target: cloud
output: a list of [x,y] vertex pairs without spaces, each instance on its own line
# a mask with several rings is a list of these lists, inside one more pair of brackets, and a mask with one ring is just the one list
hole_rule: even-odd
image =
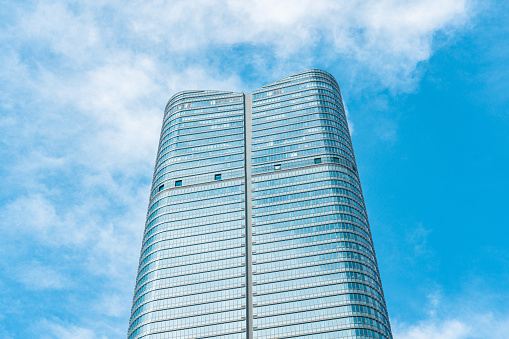
[[[21,197],[6,206],[4,210],[7,218],[3,220],[2,224],[4,233],[8,234],[13,238],[23,236],[33,238],[43,245],[55,247],[62,246],[75,246],[81,244],[87,239],[86,228],[79,227],[76,220],[80,219],[80,213],[77,211],[68,212],[58,210],[51,201],[40,194],[35,194]],[[66,209],[61,207],[62,210]]]
[[429,247],[428,243],[428,239],[431,232],[431,230],[425,228],[421,223],[417,223],[414,228],[409,228],[406,238],[408,243],[413,246],[413,251],[415,256],[425,256],[429,257],[433,255],[432,251]]
[[[42,49],[47,48],[54,53],[62,54],[71,59],[78,65],[87,60],[102,41],[100,37],[101,33],[95,22],[94,13],[90,11],[73,10],[73,5],[65,1],[42,1],[37,3],[33,11],[20,16],[20,20],[16,28],[22,30],[16,35],[35,42],[33,48]],[[79,11],[79,16],[75,13]],[[45,46],[48,42],[51,44]]]
[[[401,92],[409,91],[418,77],[414,72],[419,64],[429,59],[433,52],[433,38],[437,33],[461,28],[470,16],[469,4],[466,0],[362,1],[212,1],[93,1],[71,2],[56,0],[42,0],[33,5],[6,4],[10,16],[2,27],[0,60],[4,66],[0,71],[0,145],[0,170],[4,177],[0,197],[3,274],[12,275],[22,284],[20,293],[37,291],[38,296],[62,290],[70,292],[52,300],[58,305],[72,305],[69,315],[58,314],[56,321],[43,320],[35,324],[52,338],[120,337],[125,335],[148,199],[148,194],[164,105],[171,95],[183,89],[215,89],[240,91],[315,65],[337,65],[337,75],[349,87],[361,90],[372,83]],[[27,306],[22,310],[27,316],[42,317]],[[437,324],[437,332],[453,324]],[[86,302],[76,297],[81,293],[87,294]],[[11,328],[0,326],[6,337]],[[28,263],[25,271],[21,263]],[[98,322],[100,326],[86,326]]]
[[[123,10],[131,23],[130,28],[137,37],[147,37],[152,45],[164,45],[177,53],[187,53],[212,46],[247,44],[273,48],[278,56],[286,61],[295,55],[315,54],[322,58],[332,61],[340,59],[344,61],[355,60],[347,63],[358,70],[367,69],[372,75],[370,82],[374,79],[389,87],[397,87],[400,91],[413,80],[413,73],[417,65],[431,57],[433,37],[437,32],[462,27],[469,18],[470,10],[466,0],[398,1],[391,0],[381,1],[288,1],[274,3],[269,1],[246,1],[172,2],[148,1],[127,6]],[[323,48],[317,53],[316,47],[324,42],[328,48]]]
[[43,334],[39,333],[40,337],[46,339],[86,339],[99,338],[92,329],[77,326],[66,324],[62,324],[46,320],[42,320],[38,325],[37,328],[41,330]]
[[439,321],[438,323],[432,322],[425,322],[415,326],[411,326],[405,329],[401,332],[395,332],[394,337],[396,339],[427,339],[431,338],[436,339],[459,339],[468,338],[467,335],[471,332],[469,326],[457,320],[447,320],[445,321]]
[[18,279],[28,288],[32,290],[59,289],[66,288],[70,283],[69,279],[60,272],[56,271],[54,268],[43,265],[40,262],[34,261],[18,269]]
[[[394,339],[473,339],[496,338],[505,338],[509,332],[509,314],[505,307],[493,307],[494,303],[487,301],[494,297],[487,292],[484,296],[486,300],[478,300],[479,291],[465,291],[452,297],[443,295],[441,287],[429,293],[427,302],[423,307],[423,312],[428,317],[411,323],[392,319],[392,327]],[[500,300],[504,299],[504,295],[496,295],[495,299]]]
[[[348,65],[345,69],[358,77],[366,71],[370,82],[374,80],[385,86],[405,90],[414,80],[414,72],[418,64],[429,59],[433,52],[433,37],[439,32],[454,31],[464,26],[472,14],[472,8],[468,0],[418,0],[408,1],[386,0],[343,1],[323,0],[280,1],[276,3],[268,1],[169,1],[150,0],[141,2],[83,2],[78,5],[72,5],[63,1],[44,1],[23,13],[22,18],[12,31],[18,42],[9,41],[14,45],[30,41],[34,51],[43,56],[55,58],[61,62],[61,67],[70,71],[84,69],[101,62],[108,63],[109,57],[127,52],[145,56],[154,61],[164,61],[166,66],[155,63],[158,71],[174,76],[183,73],[182,69],[199,59],[202,66],[208,67],[206,57],[218,49],[241,45],[256,46],[249,58],[266,49],[276,54],[276,60],[296,66],[309,67],[319,60],[331,63],[339,61]],[[287,67],[282,67],[281,72],[288,72]]]
[[393,329],[394,339],[472,339],[497,338],[505,338],[509,332],[509,316],[496,316],[491,313],[481,313],[471,312],[471,314],[444,319],[430,318],[415,325],[401,324],[396,325]]
[[116,294],[112,295],[108,294],[109,295],[104,295],[100,303],[96,307],[96,312],[109,316],[118,317],[125,313],[125,308],[131,306],[128,298],[126,302],[125,295],[121,294]]

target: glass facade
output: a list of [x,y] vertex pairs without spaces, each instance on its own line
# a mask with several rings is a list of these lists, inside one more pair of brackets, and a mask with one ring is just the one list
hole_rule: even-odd
[[246,307],[245,233],[244,125],[244,106],[242,93],[235,93],[208,91],[181,92],[171,99],[166,107],[154,174],[153,183],[141,253],[138,275],[135,288],[128,338],[197,338],[204,337],[227,338],[245,338]]
[[367,216],[339,87],[331,74],[318,70],[311,70],[282,79],[249,94],[211,91],[191,91],[179,93],[170,99],[165,112],[136,284],[128,338],[388,338],[392,337]]

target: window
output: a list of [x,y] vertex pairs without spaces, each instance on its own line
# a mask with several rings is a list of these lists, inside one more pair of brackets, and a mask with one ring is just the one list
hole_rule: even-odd
[[321,158],[315,158],[314,161],[315,164],[320,164],[321,162]]
[[159,192],[163,190],[164,188],[164,184],[163,184],[159,186],[158,191]]
[[182,186],[182,180],[176,180],[175,183],[175,187]]
[[278,164],[274,165],[274,170],[280,170],[281,168],[281,164]]
[[339,158],[335,157],[333,159],[334,164],[335,163],[339,163]]
[[221,174],[215,174],[215,178],[214,176],[215,180],[221,180]]

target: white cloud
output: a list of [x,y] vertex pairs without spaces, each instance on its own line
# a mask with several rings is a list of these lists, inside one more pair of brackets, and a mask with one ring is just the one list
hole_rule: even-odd
[[70,283],[70,281],[65,275],[51,267],[46,266],[37,261],[33,261],[18,268],[18,279],[31,290],[62,289],[68,287]]
[[452,298],[443,295],[441,287],[428,294],[428,300],[422,309],[428,318],[411,323],[406,322],[399,319],[391,320],[394,339],[474,339],[497,338],[506,338],[509,331],[509,313],[504,313],[504,308],[498,308],[497,314],[494,307],[489,307],[486,302],[477,300],[478,291],[464,292]]
[[419,256],[431,256],[432,252],[428,244],[428,239],[431,232],[430,230],[425,228],[422,223],[418,223],[413,227],[409,227],[408,233],[406,237],[408,243],[412,245],[414,251],[414,255]]
[[431,0],[397,1],[393,0],[377,1],[301,1],[297,2],[288,0],[275,3],[268,1],[245,1],[173,2],[147,1],[126,6],[124,10],[131,23],[131,28],[136,37],[149,39],[155,45],[162,44],[179,53],[196,50],[212,45],[252,44],[274,47],[277,55],[286,59],[295,54],[311,51],[320,42],[331,43],[318,54],[332,61],[341,57],[355,60],[354,67],[368,68],[385,86],[398,86],[400,90],[412,80],[412,74],[419,62],[425,61],[431,56],[433,36],[438,31],[462,26],[469,17],[469,9],[466,0]]
[[96,307],[96,313],[103,314],[109,316],[118,317],[122,315],[125,311],[126,307],[130,308],[130,299],[126,300],[125,295],[121,294],[107,294],[109,295],[104,295],[100,302]]
[[47,320],[43,320],[38,324],[37,328],[38,336],[45,339],[89,339],[100,338],[92,329],[66,324],[61,324]]
[[415,325],[401,324],[394,326],[393,331],[394,339],[474,339],[497,338],[506,338],[509,331],[509,316],[496,316],[490,313],[478,313],[472,311],[466,314],[450,318],[442,319],[434,317],[421,322]]
[[447,321],[429,322],[425,322],[415,326],[411,326],[399,332],[394,332],[394,338],[397,339],[431,339],[429,338],[438,339],[461,339],[468,338],[467,336],[470,332],[469,326],[457,320],[445,320]]
[[49,199],[41,194],[36,194],[21,197],[11,203],[5,207],[5,214],[6,218],[2,222],[2,231],[12,237],[18,237],[22,235],[32,237],[45,246],[59,247],[60,246],[75,246],[84,243],[87,239],[87,228],[82,228],[76,221],[80,219],[83,215],[80,208],[72,211],[59,210],[55,206]]
[[[270,1],[168,1],[150,0],[141,2],[88,2],[84,2],[77,6],[61,1],[42,1],[31,12],[24,13],[19,25],[22,29],[12,35],[40,46],[46,46],[58,56],[65,56],[63,67],[81,67],[103,61],[107,63],[108,57],[127,51],[148,55],[152,59],[169,63],[166,74],[173,76],[182,73],[182,69],[173,68],[190,56],[205,55],[216,47],[242,44],[255,45],[261,48],[273,48],[277,56],[285,63],[295,63],[295,55],[304,62],[301,67],[312,66],[316,58],[333,62],[340,60],[359,70],[368,70],[372,76],[368,81],[380,81],[384,86],[395,87],[401,90],[412,83],[416,66],[430,57],[433,52],[433,37],[437,32],[457,29],[466,23],[471,13],[468,0],[420,0],[404,1],[392,0],[336,1],[332,0]],[[327,47],[317,52],[314,47],[325,43]],[[165,66],[156,68],[159,73]]]
[[[2,167],[7,176],[1,207],[0,236],[17,252],[2,251],[6,262],[17,260],[34,263],[27,271],[14,270],[18,279],[29,289],[53,290],[80,283],[89,275],[105,277],[96,288],[101,291],[93,300],[101,309],[76,316],[83,323],[102,317],[116,318],[99,330],[78,324],[42,323],[52,338],[86,338],[117,335],[119,326],[126,326],[148,198],[148,187],[151,177],[164,105],[171,94],[184,89],[214,89],[240,91],[252,85],[231,69],[225,71],[210,58],[219,50],[241,46],[256,46],[252,55],[244,55],[244,65],[253,65],[252,74],[259,74],[268,81],[323,61],[327,64],[341,64],[352,84],[362,87],[358,79],[366,78],[402,92],[415,80],[414,69],[433,54],[432,38],[440,30],[460,27],[470,14],[466,0],[362,1],[225,1],[150,1],[126,2],[117,1],[71,2],[55,0],[41,0],[34,6],[17,6],[5,31],[0,36],[0,41],[5,48],[0,54],[3,66],[0,72],[1,92],[0,140],[8,161],[2,160]],[[34,246],[45,248],[51,257],[42,263],[30,257]],[[441,331],[455,326],[453,322],[423,329]],[[63,271],[59,266],[75,264],[72,271]],[[71,302],[65,298],[54,302]],[[122,325],[115,324],[122,317]]]
[[103,34],[96,25],[95,18],[96,13],[86,10],[84,11],[78,7],[74,6],[66,1],[50,1],[39,1],[32,12],[26,13],[20,16],[20,21],[16,28],[19,32],[13,34],[29,40],[34,44],[33,48],[43,49],[48,47],[52,52],[62,54],[71,59],[74,64],[73,67],[84,62],[90,61],[89,58],[94,57],[95,51],[103,41],[101,41],[101,34]]

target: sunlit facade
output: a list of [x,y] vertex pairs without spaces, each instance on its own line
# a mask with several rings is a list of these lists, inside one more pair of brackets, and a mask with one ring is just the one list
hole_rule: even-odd
[[189,91],[178,93],[170,99],[165,111],[135,289],[128,338],[367,338],[388,339],[392,337],[364,202],[339,87],[331,74],[318,70],[311,70],[282,79],[248,94],[212,91]]

